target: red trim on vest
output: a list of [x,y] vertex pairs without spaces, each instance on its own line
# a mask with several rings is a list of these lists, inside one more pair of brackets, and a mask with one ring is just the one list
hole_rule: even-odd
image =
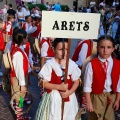
[[4,29],[3,27],[4,31],[3,33],[6,34],[7,31],[6,30],[7,25],[11,25],[10,33],[9,31],[8,34],[10,36],[12,36],[12,24],[8,22],[5,22]]
[[[28,75],[28,71],[29,65],[28,59],[24,52],[18,47],[15,47],[12,49],[11,56],[13,59],[13,55],[18,51],[22,53],[23,57],[23,65],[24,75],[27,76]],[[11,69],[11,77],[16,77],[16,74],[14,69],[14,67],[12,71]]]
[[35,27],[37,27],[37,30],[33,33],[30,34],[31,37],[38,38],[39,32],[40,34],[41,28],[39,24]]
[[47,42],[49,47],[48,46],[47,56],[45,57],[54,57],[54,53],[50,46],[51,46],[51,42],[50,39],[46,40],[47,39],[42,38],[42,41],[40,43],[40,48],[42,48],[43,43],[46,42]]
[[26,45],[25,49],[24,49],[28,57],[29,57],[30,44],[31,43],[27,42]]
[[[92,92],[95,94],[99,94],[103,93],[104,87],[106,76],[105,72],[99,59],[98,58],[94,58],[91,62],[92,67],[93,71],[93,79],[92,88]],[[112,84],[111,88],[114,94],[116,93],[117,86],[119,78],[120,72],[119,65],[120,67],[120,61],[114,58],[113,59],[113,66],[111,74]]]
[[3,32],[0,28],[0,50],[2,50],[2,52],[5,48],[4,40],[3,33]]
[[26,22],[22,24],[24,25],[22,27],[25,31],[26,29]]
[[78,44],[72,57],[72,59],[75,63],[77,61],[79,56],[79,52],[80,52],[83,44],[86,43],[88,46],[88,50],[86,58],[90,56],[92,51],[92,47],[91,44],[92,46],[92,41],[90,40],[85,40],[80,44],[79,44],[81,41],[78,43]]
[[[61,84],[62,82],[61,77],[56,75],[55,71],[53,70],[52,69],[51,81],[50,79],[49,83],[56,84]],[[69,80],[67,80],[68,86],[69,91],[70,90],[73,84],[73,82],[71,77],[71,75]],[[65,98],[65,102],[68,102],[69,101],[69,97],[67,98]],[[46,89],[47,93],[49,93],[53,90],[50,90]]]

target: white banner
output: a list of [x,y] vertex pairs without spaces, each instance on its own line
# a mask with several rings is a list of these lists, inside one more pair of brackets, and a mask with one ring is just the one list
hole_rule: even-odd
[[42,30],[41,37],[46,37],[61,38],[65,38],[86,39],[97,39],[98,37],[98,32],[100,21],[100,14],[96,13],[82,13],[64,12],[46,11],[42,11]]

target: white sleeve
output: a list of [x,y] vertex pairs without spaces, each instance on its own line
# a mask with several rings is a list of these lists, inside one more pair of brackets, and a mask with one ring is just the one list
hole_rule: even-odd
[[27,23],[26,27],[26,31],[28,34],[29,30],[31,30],[33,26],[31,25],[30,27]]
[[16,75],[16,76],[19,81],[19,85],[21,86],[25,85],[25,77],[23,67],[23,58],[22,53],[18,52],[16,52],[13,56],[13,60],[12,60],[14,68]]
[[33,65],[33,61],[32,58],[33,54],[31,53],[31,49],[29,49],[29,55],[28,59],[30,64]]
[[28,34],[34,33],[37,29],[37,27],[35,25],[34,27],[30,27],[27,31]]
[[83,88],[84,92],[91,92],[92,90],[93,74],[93,72],[91,62],[89,62],[86,67],[85,73],[84,76],[84,87]]
[[45,42],[42,44],[41,51],[41,57],[46,57],[47,55],[48,48],[49,46],[47,42]]
[[6,52],[11,51],[11,47],[12,41],[11,41],[7,43],[5,49],[5,53],[8,53]]
[[46,65],[45,63],[41,70],[38,74],[38,75],[41,79],[42,77],[44,81],[50,81],[51,80],[52,68],[47,62]]
[[76,68],[75,66],[72,72],[72,80],[74,81],[79,79],[81,74],[81,70],[79,69],[77,65],[76,64]]
[[116,92],[120,92],[120,77],[119,75],[118,85],[117,83],[117,88]]
[[80,66],[80,68],[83,64],[86,58],[88,50],[88,46],[85,42],[82,46],[80,53],[79,51],[78,61],[77,59],[76,64]]
[[12,26],[9,24],[6,26],[6,31],[9,32],[10,32],[10,30]]

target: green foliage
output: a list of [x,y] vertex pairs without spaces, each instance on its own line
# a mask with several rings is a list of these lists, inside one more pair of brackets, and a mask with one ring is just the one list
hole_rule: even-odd
[[29,4],[27,5],[30,11],[33,7],[38,6],[42,12],[42,10],[47,10],[46,6],[43,4]]
[[[47,7],[43,4],[34,4],[30,3],[27,5],[30,11],[33,7],[38,6],[42,12],[42,10],[47,10]],[[68,5],[61,5],[62,12],[63,11],[67,11],[65,12],[69,11],[69,9]]]
[[1,3],[3,0],[0,0]]
[[69,10],[69,9],[68,5],[61,5],[62,12],[63,11],[64,11],[68,12]]

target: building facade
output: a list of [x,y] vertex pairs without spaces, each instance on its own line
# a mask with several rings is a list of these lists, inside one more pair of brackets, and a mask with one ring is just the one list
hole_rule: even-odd
[[16,4],[15,0],[2,0],[4,1],[0,2],[0,8],[1,10],[4,6],[5,5],[12,4],[14,9],[16,8]]

